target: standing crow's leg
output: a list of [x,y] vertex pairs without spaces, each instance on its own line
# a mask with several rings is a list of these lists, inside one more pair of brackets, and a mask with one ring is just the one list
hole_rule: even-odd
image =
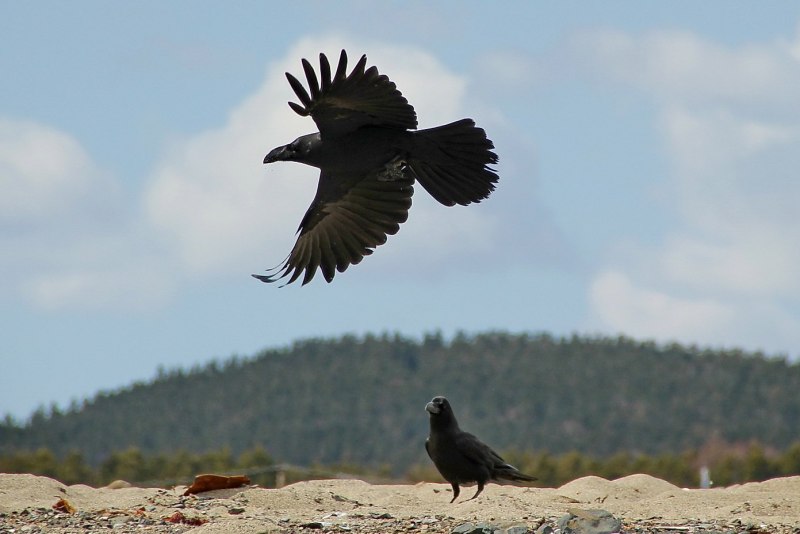
[[483,491],[484,487],[484,483],[479,481],[478,482],[478,489],[474,496],[468,500],[472,500],[474,499]]
[[459,485],[455,483],[451,483],[454,495],[451,501],[452,504],[460,494],[460,489]]

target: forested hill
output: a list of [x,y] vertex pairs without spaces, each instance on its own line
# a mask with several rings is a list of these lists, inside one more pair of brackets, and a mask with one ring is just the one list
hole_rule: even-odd
[[299,464],[350,462],[374,466],[389,465],[397,472],[426,459],[423,444],[427,431],[426,401],[438,394],[449,397],[462,427],[479,435],[498,450],[579,451],[602,456],[622,450],[650,453],[676,452],[701,446],[712,439],[733,444],[756,440],[769,447],[784,448],[800,438],[800,365],[736,351],[712,351],[610,338],[570,338],[489,333],[474,336],[460,335],[447,343],[438,335],[427,335],[421,342],[390,335],[300,341],[288,348],[265,351],[252,358],[234,359],[193,370],[165,372],[150,383],[140,383],[116,392],[102,394],[67,411],[39,411],[21,428],[8,419],[0,428],[0,453],[45,447],[59,454],[79,449],[90,462],[101,462],[109,452],[135,446],[145,452],[189,451],[200,452],[227,446],[235,453],[260,444],[277,460]]

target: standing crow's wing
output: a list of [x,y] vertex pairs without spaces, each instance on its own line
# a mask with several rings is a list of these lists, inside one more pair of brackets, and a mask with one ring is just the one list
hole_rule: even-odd
[[487,445],[471,434],[463,432],[456,437],[456,445],[459,451],[468,459],[474,463],[488,470],[489,478],[494,480],[501,479],[531,481],[537,480],[537,478],[520,472],[513,466],[506,462],[503,458]]
[[462,455],[475,464],[482,466],[491,472],[492,466],[499,460],[501,464],[504,462],[491,448],[482,442],[472,434],[465,432],[460,432],[455,439],[457,449]]
[[397,233],[400,224],[406,221],[413,191],[413,177],[405,173],[388,180],[383,172],[351,178],[322,172],[316,195],[301,222],[298,230],[299,236],[287,259],[270,275],[252,275],[263,282],[274,282],[290,275],[287,284],[296,281],[304,271],[303,285],[310,282],[319,267],[328,283],[332,280],[336,270],[343,273],[350,264],[357,264],[376,247],[386,242],[387,236]]
[[416,129],[417,121],[414,109],[387,76],[379,74],[375,65],[365,70],[367,58],[363,55],[350,74],[346,76],[347,62],[346,52],[342,50],[337,69],[332,78],[330,65],[325,54],[320,54],[320,78],[318,79],[311,64],[304,58],[302,62],[310,90],[310,95],[298,79],[287,72],[286,77],[301,103],[289,102],[290,107],[301,116],[311,116],[317,125],[322,137],[341,135],[366,125],[377,125],[401,129]]

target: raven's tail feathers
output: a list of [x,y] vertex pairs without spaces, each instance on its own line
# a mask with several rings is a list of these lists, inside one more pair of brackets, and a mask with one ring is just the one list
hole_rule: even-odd
[[522,473],[510,464],[506,464],[501,466],[496,466],[493,471],[494,477],[513,481],[534,481],[538,480],[536,477]]
[[439,202],[449,207],[455,204],[466,205],[486,199],[494,189],[499,177],[489,165],[496,164],[498,160],[492,141],[487,138],[484,130],[476,126],[472,119],[463,119],[449,124],[416,132],[423,139],[409,159],[408,163],[420,184]]

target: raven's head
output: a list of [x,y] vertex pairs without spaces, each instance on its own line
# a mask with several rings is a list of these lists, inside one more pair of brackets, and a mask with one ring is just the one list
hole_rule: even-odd
[[458,430],[458,424],[448,400],[442,396],[437,396],[427,403],[426,410],[430,415],[430,424],[432,429],[439,429]]
[[438,396],[433,398],[430,402],[428,402],[425,408],[431,415],[437,415],[448,412],[452,414],[452,410],[448,401],[444,396]]
[[318,133],[301,136],[296,139],[290,144],[278,147],[270,151],[265,157],[263,163],[266,164],[278,161],[294,161],[304,163],[308,163],[313,150],[320,141],[320,137]]

